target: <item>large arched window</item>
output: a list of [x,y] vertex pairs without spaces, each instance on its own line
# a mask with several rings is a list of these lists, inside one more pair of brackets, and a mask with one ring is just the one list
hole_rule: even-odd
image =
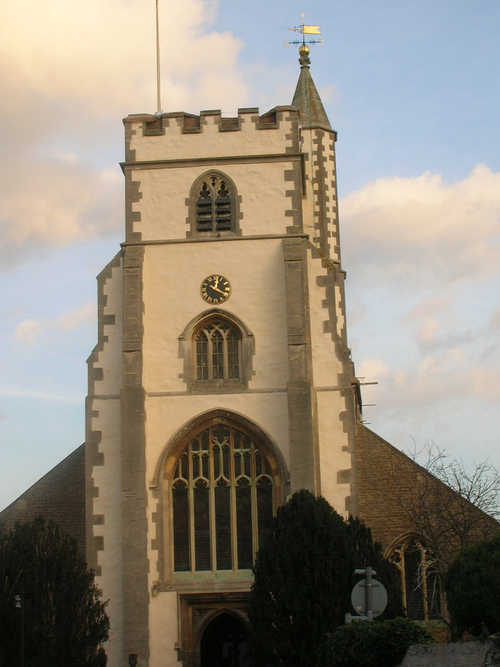
[[196,363],[196,381],[225,381],[232,380],[241,381],[242,377],[241,360],[241,334],[235,325],[220,317],[215,317],[204,321],[195,332],[194,340]]
[[440,618],[441,601],[438,572],[435,562],[430,552],[419,538],[412,536],[399,543],[391,552],[390,559],[398,567],[400,574],[401,589],[403,602],[408,618],[417,621],[426,621]]
[[208,234],[235,231],[235,198],[232,184],[223,175],[216,173],[206,175],[196,183],[193,195],[195,207],[195,220],[194,231],[198,234]]
[[260,543],[270,528],[276,501],[276,481],[277,465],[265,455],[257,437],[245,428],[218,420],[212,420],[190,438],[173,464],[170,482],[170,494],[173,573],[225,573],[251,569]]

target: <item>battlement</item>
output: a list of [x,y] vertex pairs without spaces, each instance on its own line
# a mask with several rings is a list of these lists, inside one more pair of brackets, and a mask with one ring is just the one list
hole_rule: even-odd
[[222,114],[221,110],[204,110],[198,115],[182,112],[176,112],[157,114],[133,114],[124,119],[126,144],[126,162],[151,161],[170,159],[191,159],[197,157],[255,154],[275,154],[298,151],[299,112],[294,106],[278,106],[261,115],[256,107],[238,109],[238,115],[229,117]]

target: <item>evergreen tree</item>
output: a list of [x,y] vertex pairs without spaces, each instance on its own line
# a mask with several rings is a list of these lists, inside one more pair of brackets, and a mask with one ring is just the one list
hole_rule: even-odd
[[466,630],[477,636],[485,631],[489,633],[498,633],[500,629],[500,531],[491,539],[483,540],[465,549],[449,566],[445,579],[445,585],[448,607],[450,612],[454,634],[459,636]]
[[[358,568],[362,569],[369,565],[376,573],[376,579],[383,583],[387,591],[388,601],[384,614],[384,618],[391,619],[398,617],[404,617],[406,613],[402,603],[400,573],[393,563],[384,558],[381,543],[373,541],[371,531],[362,520],[350,516],[347,522],[347,526],[351,551],[352,572]],[[360,581],[358,576],[355,581]]]
[[[25,663],[27,667],[103,667],[107,662],[102,643],[107,640],[109,623],[105,610],[106,603],[100,601],[92,572],[87,570],[85,562],[78,552],[75,540],[62,534],[56,524],[37,517],[33,522],[16,524],[13,530],[1,530],[0,539],[0,667],[20,664],[21,642],[21,627],[24,626],[24,641]],[[16,596],[22,596],[22,608],[16,602]]]
[[255,664],[263,666],[298,667],[316,667],[316,652],[324,636],[344,622],[344,615],[350,608],[350,598],[354,568],[369,565],[378,566],[382,559],[380,549],[373,545],[370,531],[358,520],[345,521],[322,497],[317,498],[310,491],[303,490],[294,494],[288,503],[279,508],[273,523],[271,535],[258,552],[254,573],[255,579],[250,598],[249,616],[252,627],[250,645]]

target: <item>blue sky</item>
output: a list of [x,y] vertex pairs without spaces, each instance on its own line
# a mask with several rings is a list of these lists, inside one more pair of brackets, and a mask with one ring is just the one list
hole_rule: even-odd
[[[376,432],[403,450],[432,441],[469,464],[488,458],[499,467],[500,401],[500,88],[500,4],[495,0],[353,0],[335,1],[161,0],[162,108],[167,111],[220,108],[229,114],[244,106],[259,106],[262,111],[291,101],[299,71],[296,47],[283,48],[283,41],[295,37],[287,28],[300,24],[302,11],[310,24],[321,24],[323,46],[312,47],[312,73],[333,127],[338,131],[337,157],[343,260],[347,273],[348,335],[357,374],[377,383],[364,389],[365,419]],[[0,32],[0,69],[3,85],[1,109],[0,248],[0,508],[8,504],[84,440],[85,361],[96,341],[96,276],[117,251],[123,236],[123,180],[118,164],[123,157],[123,116],[156,110],[154,22],[155,0],[89,0],[83,4],[54,0],[3,4]]]

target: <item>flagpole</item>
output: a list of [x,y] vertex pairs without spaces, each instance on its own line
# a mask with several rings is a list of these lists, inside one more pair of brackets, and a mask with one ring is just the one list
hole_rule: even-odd
[[157,88],[157,113],[161,115],[161,105],[160,82],[160,53],[159,30],[159,19],[158,0],[156,0],[156,50]]

